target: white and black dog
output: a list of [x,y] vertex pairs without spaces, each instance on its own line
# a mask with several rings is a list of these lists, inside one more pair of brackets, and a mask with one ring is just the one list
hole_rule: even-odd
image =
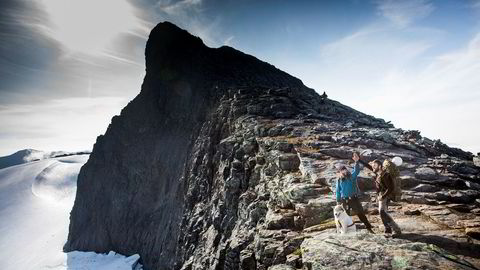
[[337,233],[341,233],[343,234],[352,232],[356,232],[356,226],[352,219],[346,212],[343,206],[342,205],[338,205],[334,207],[334,215],[337,232]]

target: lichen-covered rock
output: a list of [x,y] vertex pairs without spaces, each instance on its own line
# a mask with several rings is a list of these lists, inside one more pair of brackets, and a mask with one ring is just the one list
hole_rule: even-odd
[[280,229],[293,229],[294,227],[294,213],[292,212],[275,213],[271,211],[269,211],[266,216],[265,219],[267,229],[277,230]]
[[315,234],[310,238],[305,239],[301,246],[302,250],[302,260],[307,269],[390,269],[462,269],[462,263],[468,264],[468,263],[446,251],[426,243],[416,242],[412,242],[401,239],[386,238],[382,235],[376,235],[367,233],[345,234],[337,234],[330,231],[326,231]]
[[306,204],[296,204],[296,210],[301,217],[303,218],[304,222],[303,227],[306,228],[319,224],[328,219],[333,218],[333,208],[336,204],[336,201],[331,198],[325,197],[320,199],[311,200]]
[[296,268],[291,265],[285,264],[279,264],[271,266],[267,269],[270,270],[295,270]]
[[292,184],[284,191],[285,193],[291,201],[298,202],[305,202],[311,199],[317,198],[329,192],[330,188],[322,186],[321,185],[304,183],[300,183],[298,184]]
[[300,160],[298,156],[295,154],[283,154],[278,157],[278,167],[286,171],[293,171],[298,170],[300,164]]
[[336,178],[336,170],[333,163],[331,164],[322,160],[317,159],[314,155],[310,154],[300,154],[300,166],[299,168],[302,175],[305,180],[309,180],[312,183],[323,185],[330,185]]

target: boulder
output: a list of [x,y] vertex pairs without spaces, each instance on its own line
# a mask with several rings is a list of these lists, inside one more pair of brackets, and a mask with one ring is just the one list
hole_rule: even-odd
[[466,228],[465,231],[466,235],[477,240],[480,240],[480,229],[479,227],[476,227],[472,228]]
[[326,220],[333,218],[333,208],[336,204],[336,201],[330,197],[318,198],[320,199],[311,200],[306,204],[296,204],[295,208],[298,214],[303,218],[304,222],[303,227],[306,228],[319,224]]
[[255,257],[252,251],[248,250],[242,250],[240,254],[240,264],[243,270],[253,270],[257,269],[256,264]]
[[286,171],[295,171],[299,169],[300,161],[299,156],[298,158],[297,154],[283,154],[278,157],[278,161],[277,164],[280,169]]
[[291,153],[295,152],[293,144],[284,141],[280,141],[275,144],[273,149],[283,152],[287,153]]
[[480,192],[472,190],[460,190],[456,191],[450,190],[452,191],[444,191],[446,190],[432,193],[426,193],[424,194],[425,198],[434,200],[439,201],[445,201],[455,203],[465,204],[469,204],[474,202],[476,201],[474,200],[480,196]]
[[286,258],[286,264],[292,266],[294,270],[302,267],[302,260],[300,255],[294,254],[288,254]]
[[352,155],[353,152],[350,149],[341,147],[339,148],[321,149],[320,148],[319,152],[325,155],[341,159],[351,159]]
[[289,212],[285,213],[275,213],[272,211],[268,211],[265,218],[267,229],[275,230],[284,229],[292,229],[295,227],[294,224],[294,217],[293,213]]
[[309,182],[317,184],[328,185],[330,181],[336,178],[336,171],[333,165],[325,164],[325,162],[314,159],[300,154],[300,160],[301,162],[299,168],[303,178]]
[[438,187],[433,185],[427,184],[420,184],[416,186],[415,187],[410,189],[410,190],[418,192],[436,192],[441,190],[442,189]]
[[292,266],[288,264],[279,264],[275,265],[268,267],[268,270],[295,270],[295,267]]
[[407,175],[401,175],[400,177],[401,181],[402,189],[409,189],[414,187],[417,186],[422,183],[422,181],[417,179],[414,177]]
[[415,177],[425,180],[433,180],[438,179],[438,175],[436,171],[434,169],[427,167],[419,167],[421,168],[417,168],[415,172]]
[[417,209],[413,210],[409,210],[411,209],[404,211],[404,214],[407,215],[421,215],[421,211]]
[[326,194],[330,192],[330,189],[331,188],[316,184],[302,183],[292,183],[285,191],[285,193],[290,200],[296,202],[305,202],[311,199],[317,198]]

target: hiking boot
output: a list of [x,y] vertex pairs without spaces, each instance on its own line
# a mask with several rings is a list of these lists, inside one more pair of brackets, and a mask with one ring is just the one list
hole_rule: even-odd
[[392,229],[390,228],[385,228],[384,234],[392,234]]
[[402,234],[401,230],[398,228],[399,229],[394,229],[394,232],[392,236],[398,236]]
[[376,233],[371,229],[373,228],[366,228],[369,233],[374,234]]

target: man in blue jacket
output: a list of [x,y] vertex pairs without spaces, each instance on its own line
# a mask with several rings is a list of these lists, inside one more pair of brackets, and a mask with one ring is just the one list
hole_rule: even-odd
[[357,215],[360,220],[365,224],[366,228],[370,233],[374,233],[372,227],[365,214],[362,206],[358,197],[359,193],[357,182],[357,177],[360,171],[359,160],[360,159],[358,154],[354,153],[352,158],[355,162],[355,164],[352,173],[344,166],[339,167],[337,170],[337,174],[338,178],[336,188],[336,198],[337,204],[342,204],[344,208],[349,215],[349,208],[353,209]]

